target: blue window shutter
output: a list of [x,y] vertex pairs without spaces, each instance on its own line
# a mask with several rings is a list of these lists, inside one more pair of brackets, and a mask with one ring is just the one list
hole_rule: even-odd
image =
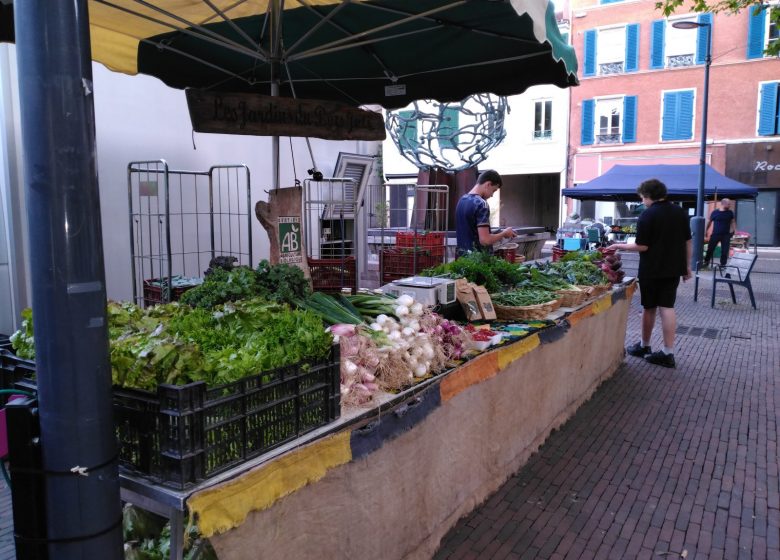
[[637,96],[624,96],[623,121],[623,143],[627,143],[636,142],[637,107]]
[[676,124],[678,120],[679,104],[679,92],[668,92],[664,93],[663,104],[662,129],[662,141],[677,140],[677,128]]
[[678,92],[679,98],[679,110],[677,128],[677,139],[682,140],[693,139],[693,125],[694,103],[694,91],[686,91]]
[[749,9],[749,14],[748,23],[749,27],[748,32],[747,57],[749,59],[763,58],[764,52],[764,40],[765,26],[766,10],[760,9],[760,7],[755,6]]
[[704,64],[705,62],[708,42],[710,34],[712,30],[712,15],[709,13],[705,13],[698,16],[698,23],[702,23],[709,24],[709,26],[699,27],[697,31],[697,39],[696,64]]
[[399,128],[399,143],[402,150],[406,150],[415,151],[418,145],[417,132],[417,120],[410,118],[414,115],[414,111],[400,111],[398,114],[401,121]]
[[664,68],[664,49],[665,29],[666,21],[662,18],[661,20],[652,21],[651,34],[650,65],[650,69],[655,69]]
[[596,73],[596,52],[597,34],[596,30],[586,30],[584,38],[584,69],[583,76],[594,76]]
[[625,72],[633,72],[638,70],[639,50],[639,24],[630,24],[626,26],[626,44],[625,67]]
[[445,148],[456,148],[458,141],[457,134],[455,134],[459,128],[459,110],[447,106],[440,114],[440,120],[437,129],[440,147]]
[[594,115],[595,101],[592,99],[586,99],[582,101],[582,112],[581,135],[581,145],[592,145],[594,142]]
[[758,134],[762,136],[773,135],[778,131],[777,127],[778,113],[778,82],[762,84],[760,92],[759,119]]

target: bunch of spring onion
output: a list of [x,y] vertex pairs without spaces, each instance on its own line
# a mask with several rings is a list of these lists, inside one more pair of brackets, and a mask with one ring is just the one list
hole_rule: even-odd
[[392,314],[379,314],[366,330],[363,326],[347,325],[334,325],[329,329],[340,342],[342,359],[341,380],[342,401],[346,406],[370,404],[377,390],[397,391],[409,385],[415,380],[442,370],[449,361],[460,358],[469,336],[457,325],[428,310],[407,295],[403,295],[396,300]]

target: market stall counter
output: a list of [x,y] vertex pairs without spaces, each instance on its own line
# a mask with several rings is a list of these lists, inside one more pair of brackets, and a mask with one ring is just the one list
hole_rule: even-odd
[[[210,539],[220,559],[297,558],[430,558],[445,533],[463,516],[493,493],[535,452],[551,431],[563,424],[623,360],[627,316],[635,282],[629,281],[576,308],[558,309],[555,322],[538,330],[531,329],[516,338],[445,373],[422,382],[397,395],[384,395],[372,410],[349,410],[336,422],[184,492],[154,489],[196,515],[201,533]],[[123,487],[143,496],[140,481],[123,476]]]

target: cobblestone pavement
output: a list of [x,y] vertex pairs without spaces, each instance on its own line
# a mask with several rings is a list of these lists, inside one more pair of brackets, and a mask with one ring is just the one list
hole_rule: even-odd
[[[681,287],[678,300],[677,370],[664,369],[631,357],[561,429],[552,434],[538,452],[485,503],[458,523],[443,540],[436,559],[597,558],[725,558],[780,559],[780,498],[778,492],[778,407],[780,403],[780,252],[762,252],[753,274],[758,310],[753,312],[744,289],[737,288],[737,305],[732,304],[726,288],[719,289],[715,310],[709,307],[710,288],[705,283],[699,303],[692,302],[692,282]],[[10,493],[0,480],[0,560],[14,559]],[[637,293],[632,303],[627,339],[631,343],[638,338],[640,311]],[[652,345],[659,345],[658,331]]]
[[[539,558],[559,559],[660,558],[780,559],[780,497],[778,493],[778,428],[780,397],[780,252],[762,253],[752,276],[759,310],[751,310],[746,291],[737,287],[737,305],[732,304],[726,288],[719,288],[714,310],[709,307],[710,285],[705,284],[698,303],[694,303],[692,282],[682,286],[678,295],[677,369],[670,370],[627,356],[622,366],[561,429],[553,433],[529,462],[474,512],[464,518],[444,537],[435,559],[498,559]],[[638,341],[641,311],[638,292],[633,299],[626,342]],[[660,324],[651,344],[660,345]]]

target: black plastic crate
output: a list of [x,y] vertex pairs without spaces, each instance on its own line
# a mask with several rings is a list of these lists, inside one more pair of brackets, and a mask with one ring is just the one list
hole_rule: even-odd
[[10,342],[6,347],[0,346],[0,389],[11,389],[19,382],[26,379],[33,379],[35,375],[35,365],[34,361],[24,359],[17,356],[11,351]]
[[121,448],[121,465],[131,471],[172,487],[183,488],[220,473],[337,419],[340,414],[340,368],[338,347],[334,346],[328,359],[319,364],[291,366],[244,378],[233,383],[209,388],[202,382],[182,386],[160,385],[156,395],[142,391],[115,390],[114,407]]
[[[148,478],[154,482],[181,489],[218,474],[335,420],[340,416],[340,359],[338,346],[333,346],[330,356],[321,363],[290,366],[247,377],[235,382],[210,388],[202,381],[180,386],[160,384],[156,393],[135,389],[113,388],[113,406],[121,467],[128,472]],[[33,391],[34,363],[0,351],[0,366],[4,366],[6,358],[15,368],[3,373],[3,382]]]

